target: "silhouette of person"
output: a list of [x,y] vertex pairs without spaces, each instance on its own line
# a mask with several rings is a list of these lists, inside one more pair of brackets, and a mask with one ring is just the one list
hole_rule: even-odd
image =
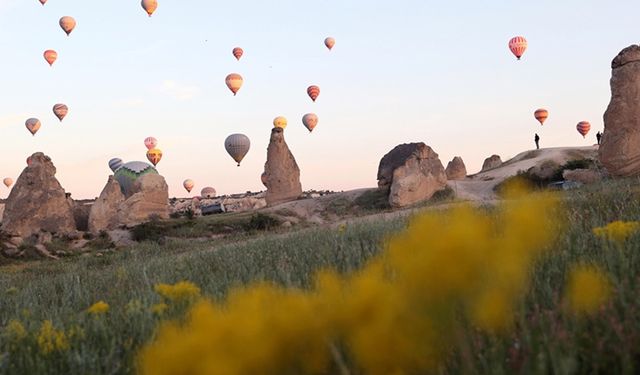
[[602,135],[599,131],[596,133],[597,143],[599,146],[600,144]]
[[540,138],[536,132],[534,139],[536,145],[536,149],[539,149],[539,142]]

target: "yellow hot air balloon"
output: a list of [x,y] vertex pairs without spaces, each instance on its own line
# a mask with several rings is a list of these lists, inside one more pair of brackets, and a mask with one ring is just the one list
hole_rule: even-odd
[[183,187],[190,193],[193,188],[195,185],[194,181],[190,179],[186,179],[183,183]]
[[236,73],[231,73],[226,77],[225,81],[228,88],[233,92],[234,96],[236,95],[239,90],[242,86],[243,82],[243,80],[242,76]]
[[6,177],[8,178],[4,178],[3,181],[4,185],[8,188],[13,184],[13,179]]
[[278,127],[284,129],[287,127],[287,120],[286,118],[282,116],[277,116],[273,121],[273,123],[274,127]]
[[65,31],[68,37],[69,36],[76,26],[76,22],[74,18],[69,16],[64,16],[59,20],[59,24],[61,28]]
[[161,160],[163,155],[162,151],[156,148],[148,150],[147,154],[147,158],[155,167]]
[[151,17],[153,13],[154,13],[158,6],[158,4],[157,0],[142,0],[141,3],[142,8],[146,11],[149,17]]

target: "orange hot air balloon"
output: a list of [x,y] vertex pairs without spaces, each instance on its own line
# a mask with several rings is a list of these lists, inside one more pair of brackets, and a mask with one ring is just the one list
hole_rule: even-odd
[[577,131],[584,137],[582,138],[586,137],[586,136],[589,131],[591,127],[590,123],[586,121],[582,121],[577,124]]
[[56,51],[54,50],[46,50],[43,55],[45,59],[49,64],[51,67],[55,61],[56,61],[58,56]]
[[316,114],[312,113],[308,113],[303,116],[302,121],[304,125],[309,131],[310,132],[312,132],[315,127],[317,126],[318,122],[318,117]]
[[242,48],[238,47],[235,47],[232,52],[234,57],[239,61],[241,57],[242,57],[244,52]]
[[41,122],[36,118],[30,118],[25,121],[25,125],[29,131],[32,135],[35,135],[38,130],[39,130],[41,126]]
[[183,187],[190,193],[195,185],[194,181],[190,179],[188,179],[183,182]]
[[58,104],[54,105],[53,110],[54,113],[57,118],[61,121],[65,118],[68,113],[68,107],[64,104],[59,103],[61,104]]
[[524,37],[520,36],[516,36],[509,41],[509,48],[511,51],[517,58],[519,60],[527,49],[528,43],[526,39]]
[[225,81],[228,88],[233,92],[234,96],[235,96],[243,84],[243,80],[242,76],[236,73],[231,73],[226,77]]
[[4,178],[3,181],[4,185],[8,188],[13,184],[13,179],[6,177],[8,178]]
[[145,147],[149,150],[156,148],[156,147],[158,143],[157,139],[153,137],[146,137],[144,141]]
[[68,36],[69,36],[76,26],[76,22],[74,18],[69,16],[64,16],[59,20],[59,24],[60,26],[67,35]]
[[318,86],[312,85],[307,88],[307,92],[310,98],[315,102],[320,93],[320,89]]
[[142,8],[146,11],[149,16],[150,17],[151,17],[153,13],[154,13],[158,6],[158,4],[157,0],[142,0],[141,3]]
[[535,118],[539,121],[542,126],[548,117],[548,111],[545,109],[537,109],[534,113]]
[[148,160],[155,166],[161,161],[163,154],[161,150],[155,148],[148,150],[148,151],[146,155]]
[[330,50],[333,48],[336,42],[334,38],[332,37],[327,37],[324,41],[325,46]]

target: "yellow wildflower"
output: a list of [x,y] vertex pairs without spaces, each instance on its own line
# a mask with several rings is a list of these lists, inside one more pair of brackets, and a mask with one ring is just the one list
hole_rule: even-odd
[[160,283],[160,284],[155,285],[155,291],[160,295],[170,301],[178,303],[183,302],[188,302],[192,301],[196,299],[200,296],[200,289],[194,284],[188,281],[182,281],[173,285]]
[[101,315],[107,313],[109,309],[109,305],[106,302],[102,301],[98,301],[87,309],[87,312],[90,314],[97,315]]
[[570,310],[575,313],[580,314],[588,314],[596,312],[601,305],[608,299],[611,290],[609,281],[606,275],[596,267],[582,265],[573,269],[570,273],[566,288],[567,297]]
[[6,327],[5,333],[9,341],[19,341],[27,337],[27,332],[25,328],[21,322],[17,320],[10,320]]
[[629,222],[619,221],[614,221],[603,227],[593,228],[593,233],[597,236],[604,239],[611,241],[619,245],[623,244],[628,238],[640,230],[640,222],[634,221]]
[[346,224],[343,223],[338,226],[338,233],[340,234],[344,234],[347,228]]
[[168,305],[165,303],[159,303],[151,306],[151,312],[152,312],[157,315],[162,315],[168,309]]
[[39,348],[42,353],[46,355],[51,353],[55,351],[62,351],[67,350],[69,346],[67,338],[63,330],[56,330],[50,320],[47,320],[42,323],[37,339],[37,343]]

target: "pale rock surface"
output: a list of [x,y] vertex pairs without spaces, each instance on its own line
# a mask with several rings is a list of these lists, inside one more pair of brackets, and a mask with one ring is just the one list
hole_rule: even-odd
[[137,225],[150,220],[152,218],[165,219],[169,219],[169,204],[168,187],[164,178],[158,174],[146,174],[135,181],[133,189],[134,194],[118,206],[117,217],[118,224],[129,227]]
[[596,170],[590,169],[577,169],[573,170],[563,170],[563,178],[567,181],[572,181],[579,182],[584,184],[588,184],[595,183],[601,181],[603,177],[601,173]]
[[466,178],[467,174],[466,167],[461,157],[457,156],[449,162],[446,168],[445,172],[448,180],[462,180]]
[[491,169],[499,167],[502,165],[502,161],[499,155],[494,154],[486,159],[483,163],[482,170],[480,171],[485,171]]
[[88,230],[94,233],[97,233],[103,230],[110,230],[115,229],[118,225],[118,207],[123,203],[125,199],[118,182],[113,176],[109,176],[107,183],[98,198],[91,207],[88,222]]
[[265,197],[267,206],[271,206],[289,201],[296,200],[302,193],[302,189],[300,181],[300,170],[294,157],[284,139],[283,129],[278,127],[274,127],[271,133],[270,142],[267,151],[267,160],[265,164],[262,180],[267,188],[267,192]]
[[610,81],[611,91],[611,100],[604,115],[604,131],[599,150],[599,157],[602,164],[612,176],[619,177],[636,176],[640,175],[640,46],[633,45],[622,50],[612,61],[612,76]]

